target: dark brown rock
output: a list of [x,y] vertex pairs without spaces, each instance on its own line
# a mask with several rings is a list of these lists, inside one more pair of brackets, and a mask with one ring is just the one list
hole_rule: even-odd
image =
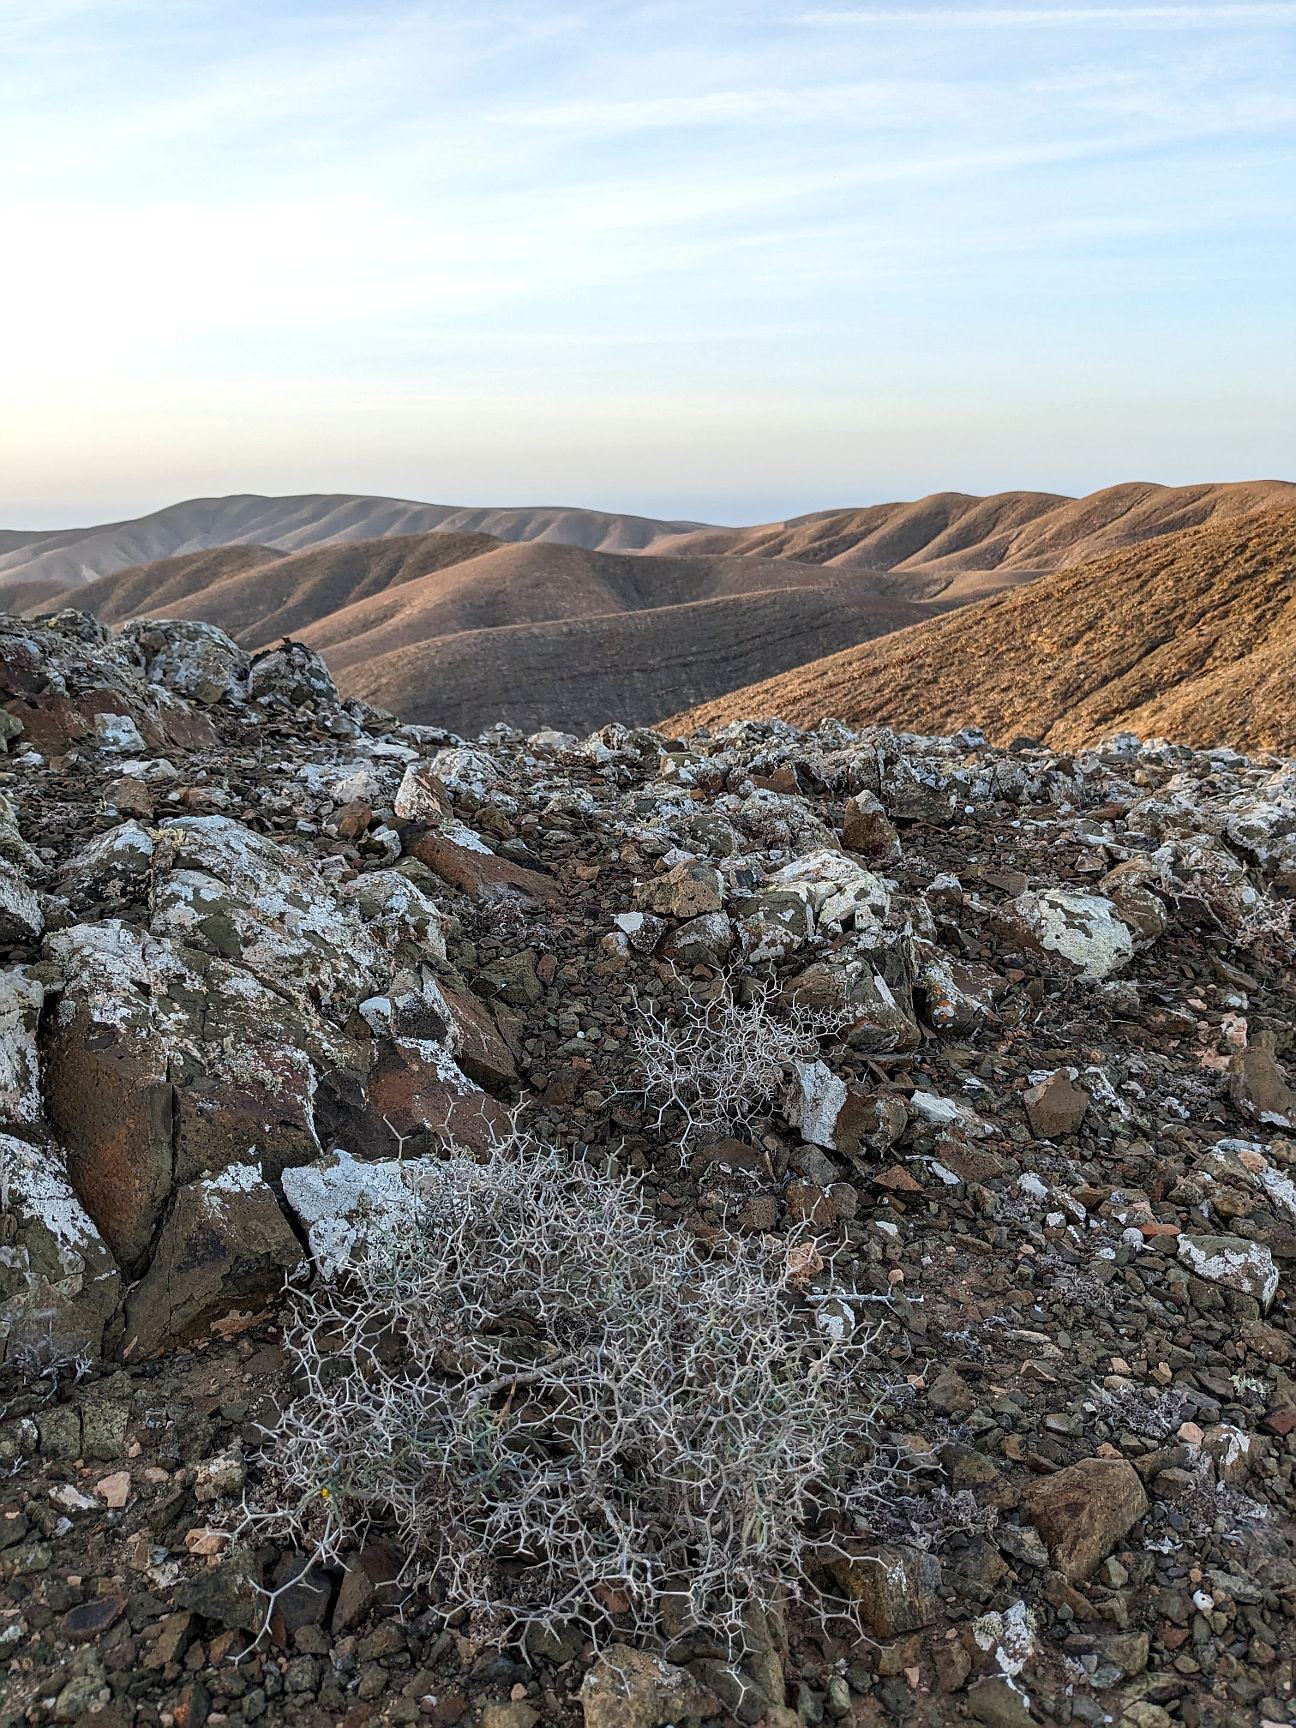
[[934,1555],[903,1545],[889,1543],[848,1559],[833,1557],[827,1567],[848,1600],[856,1604],[871,1630],[885,1640],[932,1624],[938,1615],[941,1565]]
[[302,1252],[268,1185],[254,1166],[231,1166],[218,1176],[180,1187],[164,1222],[149,1269],[127,1299],[126,1346],[144,1357],[166,1345],[205,1332],[209,1324],[232,1309],[260,1308],[280,1293],[286,1275],[302,1263]]
[[1089,1457],[1028,1487],[1023,1497],[1024,1513],[1039,1531],[1058,1570],[1071,1582],[1086,1580],[1147,1511],[1149,1503],[1138,1474],[1126,1460]]

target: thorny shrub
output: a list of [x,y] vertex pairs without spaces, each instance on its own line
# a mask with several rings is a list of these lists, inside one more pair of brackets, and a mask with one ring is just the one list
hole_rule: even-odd
[[670,1014],[660,1014],[654,1006],[640,1007],[629,1042],[642,1075],[642,1092],[658,1111],[658,1124],[672,1107],[684,1115],[683,1147],[703,1134],[743,1128],[753,1116],[763,1113],[788,1079],[795,1064],[817,1059],[820,1039],[839,1033],[851,1018],[843,1011],[812,1011],[796,1004],[776,1014],[768,990],[758,990],[746,1004],[739,1003],[727,987],[717,999],[706,1003],[684,998]]
[[665,1596],[696,1626],[739,1637],[744,1602],[802,1592],[811,1549],[822,1559],[871,1526],[872,1508],[895,1491],[896,1473],[871,1446],[870,1330],[861,1324],[837,1341],[824,1337],[795,1287],[797,1254],[735,1239],[709,1255],[681,1230],[662,1230],[641,1211],[633,1183],[587,1173],[550,1151],[515,1138],[481,1165],[463,1156],[408,1169],[409,1212],[384,1226],[338,1275],[294,1296],[285,1338],[300,1388],[265,1449],[267,1499],[248,1521],[334,1561],[378,1522],[394,1525],[411,1583],[476,1612],[497,1631],[577,1621],[597,1636],[610,1611],[649,1633]]

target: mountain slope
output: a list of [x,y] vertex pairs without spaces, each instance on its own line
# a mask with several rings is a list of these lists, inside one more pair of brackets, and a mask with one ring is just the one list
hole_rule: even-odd
[[351,664],[336,673],[341,690],[424,723],[444,724],[469,737],[501,717],[529,732],[543,725],[583,733],[615,718],[643,725],[677,702],[705,700],[730,684],[736,671],[749,677],[802,662],[824,641],[851,642],[910,624],[923,610],[912,604],[855,592],[852,584],[722,596],[690,603],[478,630],[440,637]]
[[860,509],[832,510],[756,527],[728,528],[563,507],[466,508],[360,495],[318,494],[283,497],[244,495],[189,500],[131,521],[68,530],[0,530],[0,597],[11,583],[46,582],[78,587],[119,569],[230,544],[253,544],[291,553],[334,543],[439,531],[485,533],[507,542],[543,541],[605,551],[647,551],[666,556],[705,554],[775,557],[804,563],[909,574],[907,593],[935,597],[962,573],[997,570],[1032,575],[1181,528],[1296,501],[1296,485],[1261,480],[1231,485],[1161,486],[1142,482],[1112,487],[1078,500],[1045,493],[1009,492],[983,498],[954,493]]
[[503,540],[553,540],[592,548],[635,549],[664,536],[695,529],[697,524],[562,507],[464,508],[358,495],[319,494],[275,498],[249,495],[188,500],[134,520],[86,528],[35,532],[25,538],[11,530],[0,544],[0,592],[12,581],[54,580],[75,587],[129,566],[229,544],[255,544],[291,552],[340,541],[443,530],[486,533]]
[[113,625],[141,616],[199,619],[218,625],[246,647],[259,647],[286,634],[295,634],[356,601],[499,548],[502,543],[488,535],[446,531],[374,540],[351,541],[292,555],[264,547],[230,546],[153,562],[107,576],[75,591],[75,603]]
[[586,730],[621,712],[647,722],[666,708],[712,697],[750,678],[762,677],[925,616],[928,609],[876,591],[888,579],[755,556],[659,557],[602,552],[549,542],[503,543],[485,534],[438,532],[337,544],[291,555],[257,546],[231,546],[159,561],[104,577],[75,591],[76,602],[114,625],[139,616],[201,619],[218,625],[251,649],[293,633],[321,651],[346,690],[463,732],[476,730],[500,714]]
[[1296,485],[1278,481],[1172,487],[1130,482],[1075,499],[1044,493],[1013,492],[982,498],[956,493],[936,494],[914,502],[886,504],[864,509],[820,512],[783,523],[737,530],[704,529],[652,543],[653,552],[704,551],[791,558],[838,568],[884,570],[910,576],[908,592],[917,598],[921,578],[929,584],[922,592],[933,597],[964,572],[996,570],[1037,575],[1192,526],[1296,502]]
[[[335,673],[368,659],[453,634],[631,612],[644,614],[723,597],[736,598],[770,590],[841,589],[842,578],[791,561],[750,558],[672,558],[591,552],[569,546],[530,544],[497,546],[468,562],[358,601],[303,631],[303,638],[324,653]],[[852,607],[874,605],[874,582],[851,583]],[[921,614],[888,601],[887,615],[911,618]]]
[[857,726],[877,724],[940,735],[973,724],[1001,743],[1023,733],[1059,747],[1078,747],[1120,728],[1199,745],[1228,742],[1246,747],[1296,752],[1296,509],[1286,508],[1177,534],[1088,563],[734,692],[662,724],[674,731],[752,716],[779,716],[805,726],[831,714]]

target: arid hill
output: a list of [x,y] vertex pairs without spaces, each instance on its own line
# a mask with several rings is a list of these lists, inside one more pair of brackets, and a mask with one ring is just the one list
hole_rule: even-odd
[[422,720],[473,732],[502,714],[515,723],[588,729],[622,713],[646,724],[668,708],[695,701],[925,617],[929,609],[877,591],[882,579],[773,559],[700,555],[670,558],[599,552],[551,542],[503,543],[487,535],[439,532],[342,543],[288,556],[262,547],[232,546],[155,562],[109,576],[75,591],[75,603],[115,626],[142,616],[198,619],[221,626],[244,647],[259,648],[291,633],[323,652],[344,688]]
[[1043,493],[1010,492],[983,498],[956,493],[935,494],[913,502],[884,504],[864,509],[824,511],[785,522],[744,529],[701,529],[652,544],[653,552],[703,551],[785,558],[852,570],[884,570],[907,576],[906,598],[932,597],[958,582],[960,599],[972,597],[966,574],[991,571],[1034,576],[1186,528],[1287,504],[1296,505],[1296,484],[1278,481],[1172,487],[1136,482],[1111,487],[1078,499]]
[[[772,557],[851,570],[899,571],[909,579],[903,597],[933,597],[972,572],[1012,572],[1019,579],[1189,526],[1296,501],[1296,485],[1275,481],[1169,487],[1141,482],[1115,486],[1079,499],[1044,493],[1010,492],[984,498],[955,493],[858,509],[837,509],[753,527],[719,527],[568,507],[468,508],[360,495],[328,494],[276,497],[245,495],[189,500],[130,521],[66,530],[0,530],[0,600],[11,584],[37,581],[72,588],[135,565],[239,543],[292,553],[344,542],[427,533],[485,533],[501,541],[558,543],[605,551],[645,551],[665,556],[708,554]],[[984,591],[963,579],[956,597],[966,600]]]
[[246,647],[257,648],[288,634],[301,634],[310,626],[358,602],[500,548],[501,542],[485,534],[433,532],[343,543],[290,555],[266,547],[234,545],[149,563],[102,578],[75,591],[71,602],[115,626],[139,616],[200,619],[219,626]]
[[323,494],[282,497],[246,495],[188,500],[133,520],[99,526],[53,531],[8,530],[0,534],[0,595],[11,582],[46,580],[74,588],[133,565],[231,544],[250,544],[292,552],[344,541],[439,531],[487,533],[500,540],[548,540],[610,550],[642,548],[663,537],[697,529],[698,524],[563,507],[465,508],[358,495]]
[[545,726],[581,733],[620,715],[632,724],[646,724],[672,704],[672,692],[718,690],[745,667],[803,662],[816,643],[895,631],[923,614],[914,604],[870,595],[858,596],[846,584],[760,591],[658,607],[477,630],[437,638],[348,665],[337,678],[343,692],[422,721],[444,724],[469,737],[499,718],[528,731]]
[[994,742],[1025,734],[1057,747],[1078,747],[1121,728],[1203,747],[1218,744],[1293,752],[1296,747],[1296,509],[1286,508],[1173,535],[1074,568],[743,689],[662,723],[674,732],[755,716],[780,716],[802,726],[833,715],[853,725],[880,724],[914,732],[948,733],[964,725],[980,725]]

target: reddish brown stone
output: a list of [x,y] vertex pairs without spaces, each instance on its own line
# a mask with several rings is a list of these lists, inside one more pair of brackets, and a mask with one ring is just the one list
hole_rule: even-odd
[[1071,1582],[1087,1579],[1148,1509],[1148,1500],[1136,1470],[1126,1460],[1088,1457],[1028,1488],[1024,1496],[1029,1516],[1047,1546],[1055,1566]]
[[45,1055],[45,1107],[66,1154],[69,1182],[123,1269],[133,1270],[147,1249],[172,1183],[174,1102],[164,1045],[141,1028],[96,1026],[81,1009],[67,1027],[57,1029]]
[[510,1132],[511,1120],[508,1109],[485,1092],[466,1083],[461,1091],[438,1067],[424,1060],[416,1047],[397,1041],[385,1046],[367,1086],[368,1106],[357,1115],[345,1144],[356,1156],[395,1156],[404,1140],[406,1156],[431,1147],[454,1145],[472,1152],[483,1152]]
[[506,1085],[516,1080],[517,1073],[513,1055],[499,1032],[488,1005],[470,991],[456,989],[442,984],[441,990],[462,1038],[462,1044],[457,1056],[458,1063],[468,1077],[484,1087]]
[[526,899],[545,904],[555,904],[559,898],[558,888],[549,878],[487,852],[480,852],[460,845],[431,829],[418,830],[412,827],[402,837],[405,852],[423,862],[445,881],[478,900],[487,899],[510,891]]

